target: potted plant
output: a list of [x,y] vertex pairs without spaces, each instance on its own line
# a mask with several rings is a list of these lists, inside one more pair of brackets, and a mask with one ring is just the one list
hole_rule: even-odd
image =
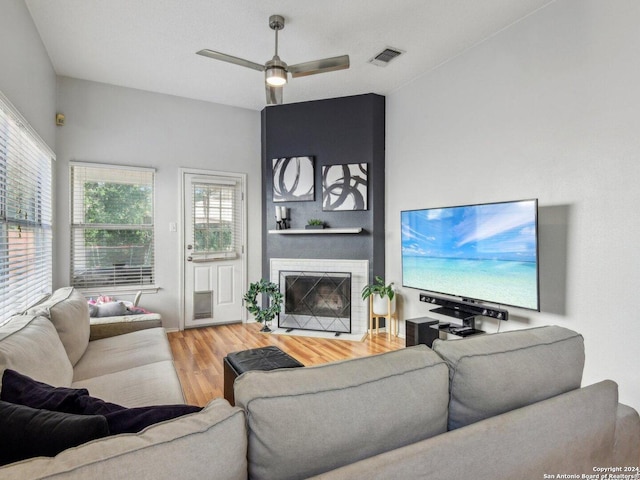
[[372,296],[372,314],[383,316],[388,314],[388,305],[391,305],[391,313],[395,312],[396,303],[395,296],[395,292],[393,288],[394,283],[392,282],[386,285],[384,279],[379,276],[375,276],[375,282],[364,287],[362,291],[362,299],[365,300]]
[[[245,307],[255,318],[258,323],[264,324],[260,332],[270,332],[269,324],[277,314],[281,311],[281,307],[283,299],[283,296],[277,284],[261,279],[257,282],[251,283],[248,290],[244,296]],[[260,308],[257,300],[258,294],[267,295],[269,304],[267,308]]]
[[306,227],[305,225],[305,229],[323,229],[324,227],[324,223],[322,220],[318,219],[308,219]]

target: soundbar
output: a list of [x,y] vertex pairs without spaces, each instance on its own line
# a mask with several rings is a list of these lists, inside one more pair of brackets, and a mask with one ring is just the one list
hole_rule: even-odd
[[508,310],[490,307],[479,304],[473,303],[466,301],[456,301],[420,292],[419,297],[420,301],[434,305],[438,305],[441,307],[431,310],[431,312],[462,319],[464,324],[466,324],[464,321],[470,319],[475,316],[480,315],[493,318],[500,320],[508,320]]

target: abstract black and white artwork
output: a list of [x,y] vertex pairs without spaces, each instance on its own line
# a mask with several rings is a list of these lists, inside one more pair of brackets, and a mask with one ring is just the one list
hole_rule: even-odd
[[360,210],[367,210],[367,192],[368,184],[367,163],[322,166],[323,211]]
[[309,156],[303,157],[286,157],[273,159],[273,202],[302,201],[311,201],[315,200],[314,180],[314,168],[313,157]]

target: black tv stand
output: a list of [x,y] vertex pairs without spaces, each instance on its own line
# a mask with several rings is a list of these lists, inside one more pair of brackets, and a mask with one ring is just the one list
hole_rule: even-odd
[[444,307],[440,307],[429,311],[431,312],[455,318],[463,321],[469,319],[471,319],[476,315],[462,310],[452,308]]
[[[475,319],[476,315],[461,310],[444,307],[440,307],[429,311],[432,313],[436,313],[442,315],[449,316],[461,320],[461,324],[450,324],[447,322],[440,322],[440,329],[447,331],[447,333],[457,334],[456,330],[460,328],[475,330]],[[459,335],[463,337],[467,335]]]
[[465,320],[471,324],[456,325],[446,324],[433,325],[430,327],[456,336],[465,337],[473,335],[486,333],[482,330],[480,330],[475,328],[474,324],[475,322],[473,318]]
[[428,317],[423,317],[405,320],[406,344],[407,347],[419,344],[424,344],[431,347],[434,340],[439,338],[445,341],[448,337],[447,334],[459,337],[465,337],[485,333],[484,331],[476,329],[473,325],[469,326],[457,324],[450,324],[446,322],[441,323],[436,319]]

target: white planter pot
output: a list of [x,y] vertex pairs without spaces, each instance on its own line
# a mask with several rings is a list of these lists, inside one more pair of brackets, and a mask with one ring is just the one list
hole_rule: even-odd
[[[389,313],[388,311],[389,305],[389,301],[388,297],[381,298],[378,294],[373,294],[373,314],[379,316],[385,316]],[[395,294],[391,302],[391,313],[395,313],[396,307],[396,296]]]

